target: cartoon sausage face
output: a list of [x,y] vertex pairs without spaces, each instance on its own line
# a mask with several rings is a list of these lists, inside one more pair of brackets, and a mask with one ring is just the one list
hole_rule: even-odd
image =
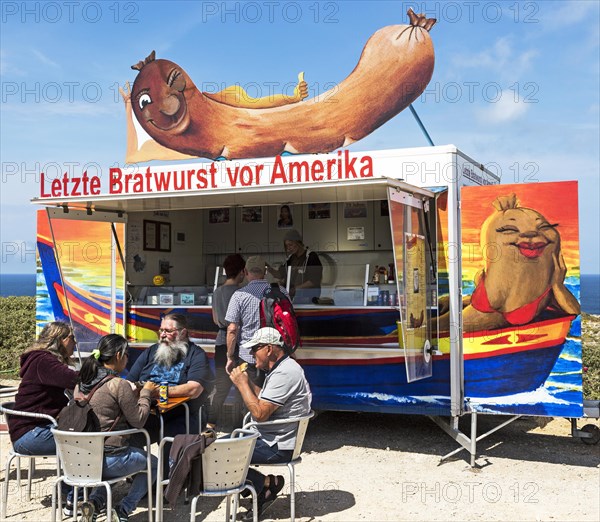
[[164,134],[177,135],[184,133],[189,127],[190,117],[185,92],[186,87],[193,90],[195,86],[186,73],[174,63],[167,60],[152,60],[143,67],[136,80],[137,85],[144,87],[138,89],[134,88],[132,95],[132,105],[135,116],[146,131],[156,139]]
[[133,85],[131,101],[135,115],[146,132],[160,144],[170,149],[189,155],[211,158],[223,157],[227,159],[273,156],[283,153],[311,153],[328,152],[350,144],[369,134],[405,108],[421,94],[433,75],[434,53],[429,31],[436,21],[409,10],[410,25],[387,26],[377,31],[367,42],[357,65],[350,75],[333,89],[314,98],[290,105],[259,108],[230,104],[198,90],[188,75],[177,65],[167,60],[155,60],[154,53],[133,67],[140,71]]

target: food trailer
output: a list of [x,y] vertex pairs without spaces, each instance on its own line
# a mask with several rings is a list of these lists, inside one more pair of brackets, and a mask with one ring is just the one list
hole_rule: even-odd
[[[192,339],[212,355],[217,329],[211,314],[212,292],[224,281],[222,262],[228,254],[262,255],[272,267],[284,262],[283,237],[292,228],[301,234],[306,245],[318,255],[324,268],[319,297],[295,307],[303,345],[295,354],[311,385],[314,409],[427,414],[475,457],[478,413],[521,415],[565,416],[573,419],[573,432],[588,441],[600,438],[596,430],[577,430],[576,419],[588,415],[582,394],[577,182],[502,184],[500,178],[452,145],[365,152],[349,151],[349,147],[409,106],[424,131],[411,103],[423,92],[433,75],[434,53],[430,32],[436,21],[408,9],[408,24],[382,27],[368,40],[355,68],[337,87],[310,100],[302,72],[292,95],[253,99],[237,85],[217,93],[202,92],[183,68],[152,53],[131,67],[138,72],[132,86],[121,89],[127,121],[127,167],[115,166],[99,171],[40,173],[40,194],[33,202],[46,208],[38,211],[37,324],[63,319],[73,324],[80,352],[91,352],[101,336],[115,331],[126,336],[137,354],[154,343],[162,315],[176,311],[187,315]],[[461,434],[457,421],[465,413],[471,414],[471,435]]]
[[[295,304],[303,345],[295,354],[310,381],[314,409],[423,414],[456,417],[472,412],[583,417],[580,327],[576,182],[499,185],[499,178],[452,145],[425,148],[287,156],[249,160],[184,163],[146,167],[110,168],[105,176],[88,172],[78,176],[67,173],[52,179],[41,173],[38,219],[38,323],[59,318],[73,323],[80,351],[91,351],[102,334],[123,333],[138,352],[154,343],[162,315],[176,311],[187,315],[193,340],[212,355],[217,329],[211,314],[212,291],[225,280],[221,264],[227,254],[262,255],[272,266],[284,262],[283,237],[290,227],[277,224],[281,206],[286,206],[307,247],[318,253],[324,268],[320,297],[309,304]],[[485,312],[485,306],[499,308],[494,286],[503,285],[501,294],[510,296],[512,283],[520,285],[519,294],[528,295],[524,283],[532,266],[536,273],[545,271],[546,290],[530,289],[536,298],[509,312]],[[497,224],[513,211],[538,223],[534,233],[513,219]],[[515,252],[504,252],[503,238],[518,235],[530,243],[506,242]],[[457,426],[443,426],[457,437]]]

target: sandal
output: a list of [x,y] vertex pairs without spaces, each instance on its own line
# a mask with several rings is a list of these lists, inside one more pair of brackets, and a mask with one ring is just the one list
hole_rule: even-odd
[[283,488],[285,484],[285,478],[281,475],[268,475],[269,479],[269,490],[272,496],[276,496]]
[[[264,487],[262,491],[259,494],[257,500],[257,518],[260,519],[269,506],[273,504],[276,499],[276,494],[272,493],[271,486],[267,487]],[[253,521],[253,510],[249,509],[242,517],[242,522],[248,522]]]

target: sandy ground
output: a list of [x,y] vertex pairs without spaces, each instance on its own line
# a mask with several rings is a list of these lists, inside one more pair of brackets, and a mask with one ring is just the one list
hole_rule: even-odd
[[[449,520],[542,521],[600,521],[600,445],[587,445],[570,435],[570,422],[565,419],[556,419],[542,428],[536,418],[522,418],[494,433],[478,443],[477,467],[471,468],[466,450],[441,464],[439,459],[456,448],[457,444],[427,417],[327,412],[311,421],[304,448],[303,461],[297,468],[297,519],[304,521],[444,521]],[[11,478],[7,521],[50,521],[52,463],[40,464],[35,474],[32,501],[27,501],[24,487],[19,491]],[[206,498],[200,500],[198,520],[221,521],[226,517],[222,499]],[[289,520],[288,486],[265,514],[264,520]],[[173,509],[165,512],[166,522],[189,520],[189,507],[181,501]],[[503,417],[479,416],[479,435],[501,423]],[[3,434],[0,438],[0,449],[3,469],[10,440]],[[129,519],[133,522],[147,521],[145,505],[140,507]],[[115,487],[115,498],[119,500],[127,486],[123,484]],[[463,432],[469,429],[469,419],[460,420]],[[598,420],[589,420],[579,421],[579,427],[590,422],[598,425]]]

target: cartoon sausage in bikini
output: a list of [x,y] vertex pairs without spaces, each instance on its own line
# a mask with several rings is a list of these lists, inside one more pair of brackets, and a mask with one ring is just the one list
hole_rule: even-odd
[[[408,10],[410,24],[384,27],[373,34],[366,44],[357,65],[350,75],[332,90],[309,100],[302,101],[307,95],[307,87],[301,74],[293,96],[286,98],[252,100],[245,96],[235,96],[231,91],[212,94],[201,92],[183,69],[171,61],[155,58],[153,52],[148,58],[131,67],[139,71],[130,93],[122,91],[128,112],[132,109],[138,122],[150,137],[162,147],[178,153],[175,157],[240,158],[273,156],[283,153],[315,153],[328,152],[362,139],[404,109],[422,93],[433,75],[434,53],[429,31],[436,21]],[[138,150],[128,145],[128,160],[144,161]]]
[[[492,205],[496,210],[484,221],[481,232],[481,250],[488,253],[486,267],[475,275],[476,287],[463,311],[463,327],[465,332],[482,331],[529,324],[548,308],[567,314],[580,314],[580,304],[564,284],[567,269],[562,255],[558,224],[549,222],[544,216],[534,209],[521,207],[515,194],[496,198]],[[439,318],[440,330],[446,330],[448,326],[448,314]]]

